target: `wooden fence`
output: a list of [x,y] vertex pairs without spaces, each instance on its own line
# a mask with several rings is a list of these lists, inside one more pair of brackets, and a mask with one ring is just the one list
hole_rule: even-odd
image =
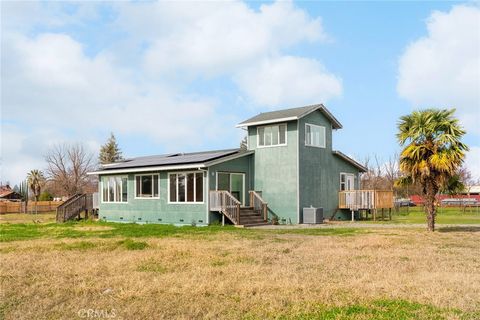
[[39,201],[35,203],[35,201],[29,201],[27,207],[25,202],[1,201],[0,204],[0,214],[11,213],[35,213],[35,204],[37,207],[37,212],[41,213],[42,212],[48,212],[55,211],[57,207],[63,203],[63,201]]

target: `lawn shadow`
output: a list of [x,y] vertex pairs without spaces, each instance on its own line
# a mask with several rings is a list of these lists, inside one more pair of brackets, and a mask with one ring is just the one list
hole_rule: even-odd
[[449,227],[442,227],[437,230],[440,232],[480,232],[480,226],[453,226]]

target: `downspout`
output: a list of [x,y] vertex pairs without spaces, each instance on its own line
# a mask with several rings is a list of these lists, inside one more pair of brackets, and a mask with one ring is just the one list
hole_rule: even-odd
[[[296,159],[297,171],[296,175],[297,181],[297,224],[300,224],[301,220],[300,217],[301,213],[300,202],[300,167],[299,169],[300,162],[299,157],[300,159],[300,119],[298,119],[297,122],[297,131],[296,129],[297,135],[297,146]],[[288,134],[288,123],[287,125],[287,136]]]
[[206,172],[206,177],[206,195],[204,203],[206,204],[206,224],[208,225],[210,224],[209,213],[209,166],[206,170],[201,168],[198,168],[198,170],[202,172]]

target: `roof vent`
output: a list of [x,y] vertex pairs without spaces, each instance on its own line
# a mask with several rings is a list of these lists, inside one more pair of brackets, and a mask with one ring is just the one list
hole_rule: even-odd
[[180,156],[185,154],[183,153],[175,153],[177,154],[173,154],[166,156],[169,157],[175,157]]

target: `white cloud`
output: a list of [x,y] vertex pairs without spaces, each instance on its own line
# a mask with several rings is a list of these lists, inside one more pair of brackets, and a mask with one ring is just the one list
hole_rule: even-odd
[[[81,140],[91,146],[98,146],[99,137],[111,131],[127,137],[137,137],[162,149],[158,152],[178,150],[200,149],[228,141],[238,146],[238,134],[231,126],[240,120],[237,114],[220,110],[221,101],[205,92],[191,87],[192,79],[216,77],[231,80],[246,97],[239,98],[260,104],[281,106],[303,103],[298,101],[321,102],[341,94],[341,84],[337,77],[327,72],[317,60],[284,55],[284,51],[296,45],[328,39],[319,17],[310,16],[291,2],[279,2],[263,5],[256,11],[243,2],[204,2],[198,3],[150,2],[146,3],[115,3],[110,5],[112,24],[98,21],[108,13],[99,14],[99,6],[93,3],[70,6],[66,11],[61,3],[14,3],[2,4],[2,97],[2,166],[1,179],[18,180],[31,168],[42,168],[43,156],[52,142]],[[275,82],[265,87],[263,93],[254,91],[245,77],[251,76],[256,80],[272,78],[269,69],[274,72]],[[84,34],[93,25],[98,26],[98,34],[107,34],[96,39],[96,34]],[[18,141],[18,148],[6,145],[6,141]],[[99,39],[108,39],[108,44],[103,44]]]
[[145,69],[153,73],[162,73],[179,69],[192,73],[225,74],[242,68],[257,60],[273,53],[277,53],[282,49],[303,41],[311,42],[327,39],[319,18],[311,18],[303,11],[295,7],[292,2],[278,2],[267,5],[262,5],[257,12],[242,2],[182,2],[178,3],[168,2],[144,3],[120,6],[119,25],[146,38],[149,44],[145,57]]
[[[46,166],[44,158],[50,148],[56,144],[67,143],[77,143],[80,141],[63,136],[60,136],[56,130],[48,127],[23,129],[11,124],[2,124],[1,133],[2,138],[0,164],[0,182],[8,182],[12,185],[19,184],[21,180],[26,178],[27,173],[34,169],[44,170]],[[96,153],[99,148],[99,145],[92,136],[84,135],[82,142],[85,147],[86,151],[96,156]]]
[[[209,141],[214,142],[221,138],[217,132],[231,132],[230,124],[236,122],[218,113],[215,100],[207,98],[176,94],[176,89],[163,84],[136,82],[129,78],[129,72],[113,65],[107,55],[98,55],[92,58],[86,56],[80,43],[63,34],[42,34],[35,38],[29,38],[19,35],[10,35],[8,41],[8,52],[4,58],[6,62],[2,82],[2,122],[6,119],[23,124],[3,129],[2,140],[2,169],[1,178],[15,181],[21,179],[33,166],[42,169],[43,156],[55,140],[74,142],[73,136],[81,137],[82,142],[92,145],[94,137],[89,131],[112,131],[118,134],[136,135],[161,145],[166,150],[183,150],[194,147],[199,148]],[[15,141],[20,146],[32,141],[29,145],[36,148],[12,148],[8,141]],[[31,127],[25,134],[20,130],[21,126]]]
[[448,12],[434,11],[427,21],[428,36],[417,40],[407,47],[399,62],[399,75],[397,87],[399,95],[408,100],[417,108],[436,107],[455,107],[462,122],[468,131],[476,134],[480,134],[480,86],[480,9],[476,6],[459,5],[454,7]]
[[474,178],[478,180],[480,180],[480,146],[472,146],[466,155],[465,164]]
[[[130,73],[112,65],[108,57],[101,55],[91,58],[85,55],[80,44],[67,35],[51,34],[43,34],[33,39],[18,37],[11,40],[9,57],[15,57],[16,65],[10,64],[5,79],[4,110],[8,116],[33,122],[37,119],[60,128],[69,128],[80,119],[86,124],[95,127],[107,126],[111,130],[122,133],[136,133],[143,134],[167,144],[173,136],[188,141],[197,137],[199,131],[214,118],[218,120],[220,116],[215,113],[215,102],[209,99],[189,97],[185,95],[180,98],[175,95],[175,88],[153,83],[137,83],[129,78]],[[177,129],[184,127],[180,134]]]
[[301,58],[290,56],[285,56],[271,59],[266,59],[241,71],[236,78],[239,87],[252,98],[255,103],[272,107],[285,106],[297,106],[301,105],[327,101],[334,97],[341,95],[342,89],[341,80],[336,76],[326,71],[323,65],[313,59]]

